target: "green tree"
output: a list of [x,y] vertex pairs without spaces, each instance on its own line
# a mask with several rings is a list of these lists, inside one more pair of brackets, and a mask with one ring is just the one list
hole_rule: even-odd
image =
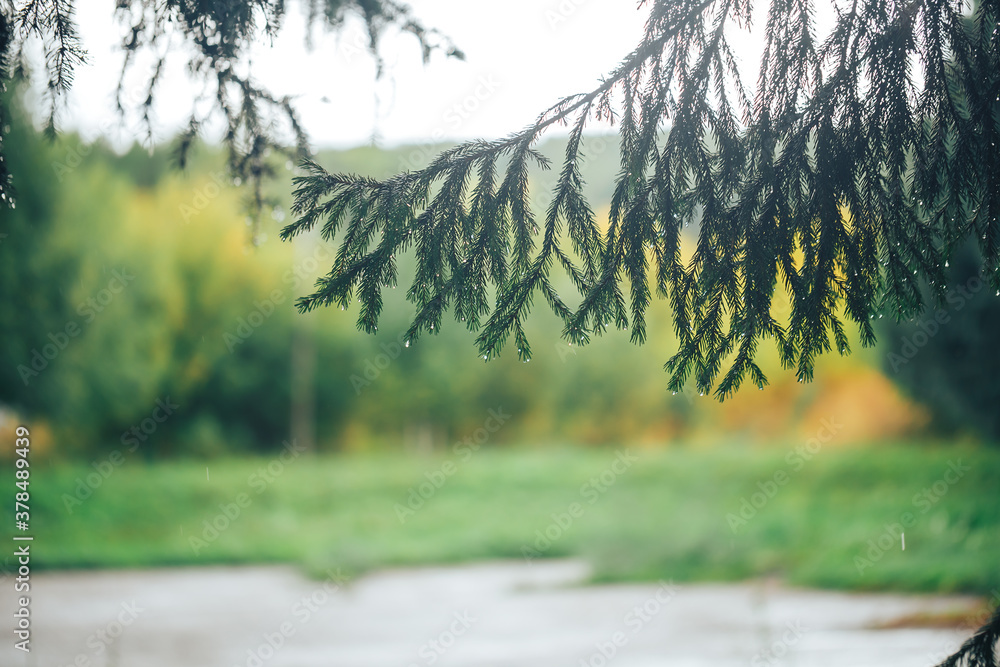
[[[190,229],[176,211],[191,202],[192,189],[169,177],[153,191],[134,188],[123,173],[108,169],[113,157],[100,145],[85,145],[72,135],[46,143],[31,130],[29,121],[15,111],[8,135],[11,166],[22,180],[16,208],[0,212],[4,232],[0,242],[0,327],[5,341],[0,356],[0,401],[35,419],[45,419],[55,428],[61,456],[102,453],[120,445],[121,433],[144,420],[158,399],[179,403],[186,409],[159,427],[156,439],[143,438],[140,454],[150,457],[187,447],[189,452],[212,453],[207,444],[237,448],[276,446],[288,431],[284,413],[273,406],[288,393],[286,371],[293,314],[286,308],[273,315],[246,340],[233,343],[231,355],[224,338],[279,281],[291,249],[271,247],[245,258],[232,191],[207,203]],[[235,247],[239,261],[219,262],[219,255]],[[211,429],[228,432],[226,438],[193,437]],[[204,191],[205,182],[219,188],[208,178],[195,181],[195,192]],[[247,416],[245,405],[268,405]],[[133,177],[147,178],[141,169]]]
[[[25,190],[16,207],[2,210],[2,227],[0,239],[0,304],[0,331],[4,332],[4,355],[8,363],[0,364],[0,400],[30,412],[39,410],[46,406],[59,405],[59,385],[51,380],[52,374],[39,375],[48,368],[50,361],[76,330],[70,325],[77,317],[71,301],[66,298],[81,270],[81,256],[57,234],[56,221],[59,212],[60,190],[49,165],[57,156],[50,146],[39,146],[15,116],[4,119],[13,126],[6,134],[5,147],[20,178],[33,185]],[[63,418],[64,413],[52,417]]]
[[911,321],[887,325],[882,335],[887,352],[883,358],[884,372],[910,395],[930,409],[936,427],[945,433],[971,432],[995,441],[1000,441],[1000,382],[1000,352],[996,345],[996,333],[1000,328],[1000,300],[980,274],[982,262],[977,249],[970,243],[960,249],[950,262],[944,302]]

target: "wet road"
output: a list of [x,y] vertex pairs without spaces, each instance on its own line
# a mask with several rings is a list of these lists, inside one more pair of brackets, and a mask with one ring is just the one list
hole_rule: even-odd
[[[342,587],[334,571],[326,582],[306,579],[290,566],[44,573],[32,576],[32,653],[17,651],[9,628],[0,651],[0,665],[15,667],[405,667],[417,666],[618,667],[775,667],[786,665],[817,667],[929,667],[963,641],[963,632],[932,629],[874,630],[875,624],[920,611],[938,611],[971,606],[973,599],[959,597],[853,594],[792,589],[771,583],[673,585],[669,582],[635,585],[582,586],[588,568],[576,561],[506,562],[389,571],[372,574]],[[3,592],[3,618],[11,619],[12,594]]]

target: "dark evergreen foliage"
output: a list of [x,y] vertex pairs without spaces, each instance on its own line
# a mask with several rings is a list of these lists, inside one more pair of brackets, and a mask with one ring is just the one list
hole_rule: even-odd
[[969,243],[956,251],[946,271],[947,277],[944,302],[932,307],[915,320],[884,325],[878,335],[885,341],[886,354],[883,359],[884,373],[916,400],[928,407],[933,417],[933,426],[943,434],[971,432],[994,442],[1000,442],[1000,381],[1000,350],[997,345],[997,333],[1000,329],[1000,297],[981,279],[982,260],[974,245]]
[[[9,63],[7,57],[14,39],[14,32],[11,17],[0,11],[0,100],[5,100],[9,98],[7,94],[7,83],[9,79]],[[6,159],[6,149],[4,141],[9,132],[7,129],[10,122],[9,112],[5,104],[0,103],[0,200],[6,203],[12,196],[11,178]]]
[[1000,664],[1000,652],[997,647],[1000,642],[1000,608],[996,608],[991,619],[968,640],[961,647],[957,652],[940,663],[937,667],[993,667]]
[[[287,153],[297,159],[309,155],[307,138],[290,97],[276,97],[254,82],[244,56],[257,38],[273,39],[286,21],[290,3],[280,0],[117,0],[116,18],[128,31],[121,45],[124,57],[117,93],[118,111],[124,114],[129,108],[124,89],[125,78],[141,52],[151,53],[156,59],[139,107],[152,141],[152,109],[166,57],[183,51],[163,49],[169,40],[182,40],[192,54],[186,68],[194,79],[205,86],[204,98],[214,102],[208,111],[193,108],[187,126],[178,143],[177,160],[184,167],[189,150],[207,117],[222,112],[226,123],[225,143],[229,150],[229,166],[233,177],[251,186],[250,210],[257,215],[266,204],[261,184],[273,173],[267,156],[273,151]],[[49,94],[48,131],[54,133],[61,94],[71,86],[74,67],[86,60],[74,24],[74,3],[70,0],[0,0],[0,84],[26,75],[24,48],[32,36],[42,40]],[[311,34],[315,29],[338,30],[349,15],[359,16],[367,27],[369,51],[376,57],[379,75],[382,70],[378,47],[380,37],[388,28],[408,33],[417,38],[426,61],[436,49],[456,58],[463,55],[448,39],[417,21],[407,6],[393,0],[302,0]],[[0,193],[10,195],[6,174],[0,166]]]
[[[413,247],[420,265],[408,292],[417,309],[410,336],[439,329],[446,309],[478,334],[481,354],[493,358],[512,337],[522,358],[531,357],[521,323],[539,296],[565,321],[565,338],[581,344],[612,326],[630,330],[633,341],[642,343],[652,289],[670,301],[681,348],[666,364],[674,391],[692,379],[700,391],[726,398],[748,379],[757,386],[767,381],[754,359],[759,343],[770,338],[801,380],[810,380],[817,355],[833,350],[849,353],[847,322],[857,325],[863,346],[875,342],[871,319],[881,309],[904,319],[922,308],[921,281],[941,286],[943,265],[956,243],[969,236],[977,238],[992,285],[1000,283],[1000,183],[997,2],[982,3],[968,22],[957,0],[861,1],[837,3],[837,21],[825,40],[816,36],[813,0],[775,0],[770,4],[759,80],[752,96],[740,79],[727,30],[750,24],[752,3],[746,0],[656,0],[641,44],[596,90],[560,101],[525,130],[500,141],[467,143],[444,153],[427,168],[382,181],[328,173],[312,162],[296,185],[296,221],[284,230],[285,239],[320,224],[325,238],[343,237],[337,263],[300,308],[361,301],[359,328],[373,331],[381,310],[380,290],[396,283],[395,255]],[[583,195],[577,161],[585,152],[584,128],[594,118],[613,118],[621,129],[621,164],[608,225],[603,229]],[[572,134],[551,204],[546,211],[532,211],[526,182],[529,165],[550,166],[532,149],[541,134],[555,124],[567,124]],[[553,288],[550,273],[555,266],[567,272],[581,294],[573,307]],[[778,290],[791,294],[790,321],[776,322],[770,310]],[[697,249],[687,262],[681,257],[681,229],[698,225]]]

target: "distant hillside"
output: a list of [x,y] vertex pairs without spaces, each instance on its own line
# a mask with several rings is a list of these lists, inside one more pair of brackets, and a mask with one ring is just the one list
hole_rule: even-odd
[[[379,178],[385,178],[405,170],[414,170],[424,168],[442,151],[455,145],[454,143],[434,143],[385,148],[374,146],[367,146],[344,150],[320,150],[317,155],[317,161],[330,171],[363,175]],[[584,141],[584,155],[588,156],[582,170],[586,185],[586,195],[596,211],[605,207],[610,203],[614,185],[614,180],[619,170],[619,136],[611,134],[590,137]],[[552,161],[554,167],[546,172],[539,170],[533,174],[533,185],[539,187],[540,203],[548,202],[543,196],[554,184],[567,144],[567,139],[563,137],[553,137],[540,144],[538,150]]]

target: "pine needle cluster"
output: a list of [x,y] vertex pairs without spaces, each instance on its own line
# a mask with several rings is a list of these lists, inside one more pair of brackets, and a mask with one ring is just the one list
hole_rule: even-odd
[[[942,286],[947,257],[963,238],[977,238],[994,289],[1000,288],[1000,151],[997,2],[980,2],[971,17],[960,0],[857,0],[835,3],[836,21],[825,37],[817,33],[815,0],[772,0],[764,29],[765,44],[754,92],[743,82],[730,40],[735,31],[749,28],[754,10],[751,0],[654,0],[640,46],[593,91],[561,100],[525,129],[502,140],[465,143],[442,153],[428,167],[381,180],[327,172],[311,161],[295,185],[295,221],[282,231],[285,239],[320,225],[324,239],[341,242],[336,262],[311,295],[299,301],[302,310],[360,300],[359,328],[374,332],[382,309],[381,290],[397,283],[396,256],[412,248],[418,265],[407,295],[417,309],[408,337],[439,331],[446,310],[477,335],[481,355],[492,359],[512,338],[522,359],[531,358],[522,323],[539,296],[562,320],[566,340],[581,345],[612,327],[629,330],[635,343],[646,340],[646,315],[653,291],[670,302],[679,349],[666,365],[675,392],[692,380],[699,391],[727,398],[747,380],[760,387],[768,381],[754,359],[761,341],[773,341],[784,364],[809,381],[819,354],[850,351],[847,325],[854,324],[865,347],[875,342],[871,319],[882,312],[907,319],[924,307],[921,285]],[[579,166],[586,153],[585,127],[596,119],[613,120],[620,134],[621,162],[608,221],[599,221],[585,196]],[[534,148],[542,134],[558,123],[569,127],[569,140],[548,209],[533,210],[528,189],[529,166],[553,167]],[[552,270],[566,272],[580,294],[574,308],[553,287]],[[784,291],[792,303],[787,322],[774,318],[771,304]],[[692,255],[682,257],[682,231],[689,226],[698,233]]]

